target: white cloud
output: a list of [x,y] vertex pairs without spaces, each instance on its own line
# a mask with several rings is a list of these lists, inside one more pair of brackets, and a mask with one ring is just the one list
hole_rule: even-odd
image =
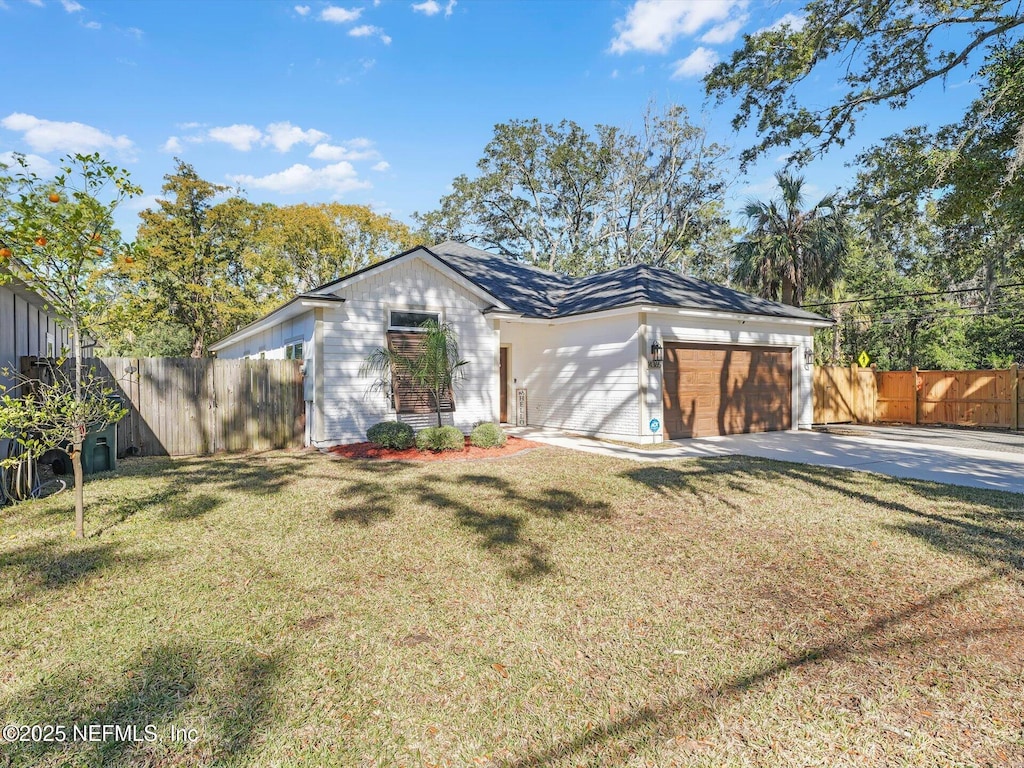
[[757,30],[755,34],[768,31],[774,31],[786,26],[792,31],[797,32],[803,29],[806,23],[806,16],[788,12],[781,17],[772,24]]
[[[23,155],[28,171],[34,173],[38,176],[44,178],[56,175],[58,167],[40,155],[30,154]],[[8,166],[12,169],[18,169],[20,168],[15,159],[15,152],[8,152],[0,153],[0,163]]]
[[676,62],[672,78],[679,79],[704,76],[718,61],[718,56],[716,52],[701,46],[696,49],[687,57]]
[[84,27],[91,30],[98,30],[102,28],[101,23],[94,21],[91,21],[84,23]]
[[307,5],[297,5],[293,7],[297,14],[301,16],[307,16],[310,12],[311,8]]
[[[439,14],[442,10],[442,5],[436,0],[423,0],[423,2],[416,3],[411,5],[414,12],[421,13],[427,16],[433,16]],[[453,13],[454,9],[457,4],[457,0],[449,0],[443,9],[445,17],[450,17]]]
[[435,0],[424,0],[424,2],[416,3],[411,6],[414,12],[423,13],[424,15],[431,16],[435,15],[441,12],[441,5]]
[[61,3],[64,9],[67,13],[73,13],[82,11],[85,8],[82,5],[74,0],[61,0]]
[[283,194],[305,193],[314,191],[323,190],[337,196],[356,189],[364,189],[373,186],[368,182],[359,178],[351,163],[343,161],[316,169],[304,164],[296,164],[280,172],[260,177],[249,175],[237,175],[229,177],[231,181],[247,188],[263,189]]
[[367,139],[358,138],[345,142],[341,145],[334,145],[323,143],[317,145],[310,154],[310,158],[331,162],[367,160],[379,158],[379,153],[372,146],[372,142]]
[[43,7],[44,5],[43,0],[27,0],[29,3],[38,7]]
[[329,138],[327,133],[314,129],[304,130],[297,126],[293,126],[289,121],[268,124],[262,144],[268,144],[274,147],[278,152],[287,152],[297,143],[315,144]]
[[209,139],[225,143],[240,151],[249,151],[255,143],[260,141],[263,137],[262,131],[251,125],[241,124],[235,124],[230,126],[210,128],[207,135]]
[[700,37],[701,42],[712,44],[721,44],[728,43],[734,40],[739,32],[749,19],[749,14],[744,14],[736,18],[715,26],[710,29]]
[[180,140],[177,136],[170,136],[161,147],[160,151],[167,153],[179,153],[183,151],[184,147]]
[[204,127],[205,124],[192,121],[194,122],[190,122],[180,123],[176,126],[184,130],[190,130]]
[[320,20],[333,23],[346,23],[354,21],[359,18],[362,12],[362,8],[348,9],[341,7],[329,5],[321,11]]
[[384,172],[390,169],[390,164],[386,161],[382,160],[371,167],[373,171]]
[[382,28],[371,25],[362,25],[349,30],[348,35],[355,37],[362,37],[377,36],[385,45],[389,45],[392,41],[391,37],[385,34]]
[[747,0],[637,0],[624,18],[615,23],[616,36],[611,45],[611,52],[621,54],[634,50],[663,53],[680,37],[693,35],[706,25],[714,23],[724,26],[735,11],[742,11],[747,6]]
[[23,113],[13,113],[0,120],[0,126],[8,130],[21,133],[24,142],[31,148],[39,152],[90,152],[106,149],[111,149],[130,154],[134,147],[133,142],[123,135],[116,137],[97,128],[78,122],[64,122],[47,120]]
[[130,27],[124,30],[125,34],[137,40],[141,40],[145,32],[141,29],[136,27]]

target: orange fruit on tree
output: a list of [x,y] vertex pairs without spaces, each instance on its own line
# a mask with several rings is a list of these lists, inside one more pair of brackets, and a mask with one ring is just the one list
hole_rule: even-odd
[[91,236],[92,241],[97,241],[101,239],[101,236],[99,232],[94,232]]
[[34,241],[38,247],[44,247],[48,241],[46,237],[42,236],[38,236]]
[[51,193],[48,197],[49,201],[52,203],[56,203],[60,201],[60,196],[56,193]]
[[5,247],[0,249],[0,259],[7,259],[12,257],[12,253],[11,249]]
[[125,263],[131,265],[129,264],[133,264],[135,260],[134,257],[130,256],[126,256],[125,259]]
[[98,256],[102,256],[104,252],[105,251],[101,248],[95,248],[94,251]]

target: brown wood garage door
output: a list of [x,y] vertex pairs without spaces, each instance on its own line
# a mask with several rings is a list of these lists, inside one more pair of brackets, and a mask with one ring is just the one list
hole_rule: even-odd
[[663,399],[665,430],[669,439],[758,432],[789,429],[792,423],[792,352],[789,348],[665,343]]

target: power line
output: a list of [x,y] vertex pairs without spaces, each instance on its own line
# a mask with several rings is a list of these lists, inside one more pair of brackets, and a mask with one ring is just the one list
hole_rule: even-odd
[[[967,288],[965,289],[955,289],[940,291],[920,292],[867,297],[845,300],[826,302],[808,303],[801,305],[801,308],[832,306],[872,301],[879,301],[904,298],[913,298],[942,295],[958,294],[982,291],[984,288]],[[997,284],[994,288],[1013,288],[1024,287],[1024,282]]]

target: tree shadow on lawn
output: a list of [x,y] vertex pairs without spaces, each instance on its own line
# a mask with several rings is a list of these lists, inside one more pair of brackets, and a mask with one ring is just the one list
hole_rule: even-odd
[[363,480],[361,481],[351,481],[340,490],[340,495],[349,500],[347,504],[334,510],[332,516],[335,521],[341,523],[353,522],[365,527],[392,517],[395,512],[394,500],[397,490],[377,480]]
[[76,584],[112,567],[135,568],[152,560],[152,556],[145,556],[135,553],[128,555],[118,554],[118,546],[111,544],[85,545],[74,543],[64,545],[48,541],[5,552],[0,552],[0,577],[16,586],[13,594],[0,600],[0,607],[13,607],[38,596]]
[[[464,474],[453,479],[429,475],[422,478],[419,496],[421,501],[453,512],[457,523],[477,536],[479,547],[508,563],[508,575],[513,581],[522,582],[550,574],[555,570],[547,545],[524,535],[524,526],[533,515],[560,520],[571,514],[607,521],[613,514],[607,502],[586,500],[575,492],[557,488],[543,489],[538,496],[519,491],[507,480],[489,475]],[[472,506],[454,497],[449,489],[454,485],[472,487],[475,502]],[[487,511],[490,506],[523,511]]]
[[636,750],[671,736],[679,736],[715,719],[720,711],[739,700],[744,694],[768,684],[785,673],[826,662],[857,662],[859,657],[879,658],[896,654],[905,649],[989,635],[1018,634],[1024,631],[1024,626],[998,626],[941,633],[918,632],[913,636],[884,640],[885,634],[920,615],[1003,576],[1003,571],[994,571],[962,583],[869,622],[835,640],[813,645],[755,671],[730,678],[719,684],[696,689],[692,695],[675,699],[663,705],[638,707],[623,716],[609,719],[574,738],[557,742],[545,748],[498,762],[507,768],[524,768],[549,765],[558,760],[580,761],[591,757],[587,752],[608,743],[628,742],[620,759],[610,759],[602,754],[602,765],[628,764]]
[[[192,753],[189,763],[213,764],[244,756],[252,747],[255,738],[270,720],[274,689],[282,669],[282,661],[246,648],[234,654],[220,653],[194,644],[164,643],[145,649],[123,672],[121,685],[97,701],[88,672],[66,672],[41,683],[6,709],[6,721],[18,723],[51,723],[84,729],[95,723],[136,727],[135,737],[117,738],[111,734],[102,740],[67,743],[16,743],[8,757],[12,766],[32,766],[60,751],[69,765],[112,766],[179,764],[183,756],[170,753]],[[170,741],[170,727],[197,729],[197,742]],[[145,728],[154,726],[157,740]]]
[[[1024,578],[1024,495],[962,487],[910,479],[892,480],[893,484],[910,490],[925,503],[925,509],[919,509],[898,501],[881,497],[867,491],[854,474],[829,472],[821,469],[798,465],[787,472],[789,477],[806,481],[866,504],[871,504],[897,511],[908,516],[909,520],[896,524],[882,524],[886,530],[919,538],[938,550],[949,554],[970,557],[986,567],[1008,567],[1014,571],[1018,580]],[[965,504],[969,509],[953,509],[950,504]]]
[[234,491],[263,496],[279,493],[302,479],[304,470],[308,468],[309,462],[302,456],[293,457],[277,455],[266,457],[259,454],[206,457],[182,460],[173,464],[170,473],[176,480],[194,485],[208,485],[228,491]]
[[[554,571],[547,545],[525,536],[524,529],[532,515],[557,520],[576,514],[595,520],[608,520],[614,512],[606,502],[588,500],[573,491],[557,488],[546,489],[535,495],[517,490],[513,484],[502,478],[481,474],[464,474],[453,478],[432,474],[417,474],[407,479],[399,478],[390,483],[378,478],[385,472],[400,473],[407,465],[392,463],[391,467],[381,468],[380,463],[365,462],[356,469],[372,473],[375,477],[353,480],[341,493],[352,501],[332,512],[335,521],[367,526],[393,517],[396,512],[395,499],[410,498],[452,514],[457,524],[474,535],[479,547],[506,564],[508,576],[514,581],[522,582],[549,574]],[[466,503],[453,489],[472,489],[473,503]],[[489,510],[495,506],[501,507],[497,512]]]
[[739,511],[744,508],[742,499],[736,499],[736,494],[759,495],[758,482],[778,480],[779,474],[771,462],[730,456],[717,458],[686,460],[686,467],[681,469],[677,466],[647,465],[625,472],[622,476],[641,484],[665,499],[680,499],[689,494],[688,502],[697,501],[705,510],[712,499],[732,510]]
[[[712,495],[724,501],[716,488],[723,487],[749,495],[761,496],[763,489],[752,481],[771,483],[780,493],[783,486],[793,493],[806,493],[808,488],[817,488],[836,493],[859,502],[906,515],[908,520],[898,523],[880,523],[883,529],[921,539],[945,553],[970,557],[986,567],[1008,566],[1019,574],[1024,574],[1024,495],[908,479],[886,478],[854,471],[739,457],[697,459],[692,467],[647,466],[628,471],[623,475],[667,497],[688,493],[699,499]],[[871,491],[881,481],[896,491],[908,489],[920,504],[918,508],[894,492],[891,499]],[[964,510],[949,508],[955,504],[966,505]],[[735,508],[738,502],[734,499],[727,502]]]

